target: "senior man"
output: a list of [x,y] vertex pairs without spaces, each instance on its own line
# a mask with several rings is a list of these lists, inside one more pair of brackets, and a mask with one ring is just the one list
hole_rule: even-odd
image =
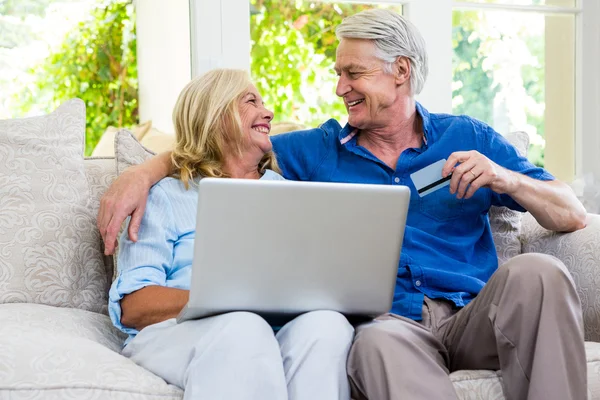
[[[582,400],[587,397],[586,372],[581,305],[572,280],[564,265],[554,257],[537,254],[521,255],[498,267],[487,212],[492,205],[530,212],[543,227],[556,231],[574,231],[585,226],[586,211],[567,185],[554,179],[548,172],[531,164],[491,127],[470,117],[432,114],[414,100],[426,81],[428,69],[424,40],[414,26],[399,14],[377,8],[348,17],[335,30],[339,39],[335,68],[339,78],[336,94],[343,99],[348,111],[348,124],[343,128],[333,119],[318,128],[274,137],[273,144],[286,179],[406,185],[412,189],[403,250],[398,269],[396,288],[391,312],[359,327],[348,361],[348,372],[354,397],[362,399],[457,399],[448,373],[460,369],[502,370],[504,395],[511,400],[533,399]],[[98,224],[106,245],[106,252],[111,254],[120,223],[133,212],[129,235],[135,240],[149,187],[172,170],[169,154],[164,154],[126,172],[112,186],[102,200]],[[409,175],[445,158],[442,176],[451,175],[450,186],[420,197]],[[349,245],[361,237],[347,238]]]

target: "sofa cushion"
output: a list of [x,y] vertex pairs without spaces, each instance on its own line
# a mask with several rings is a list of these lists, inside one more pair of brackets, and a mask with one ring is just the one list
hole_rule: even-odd
[[[494,206],[490,208],[489,217],[493,238],[497,253],[499,264],[500,265],[507,261],[511,258],[522,253],[520,238],[521,228],[522,213],[510,209],[506,207],[496,207]],[[503,136],[518,150],[521,155],[526,156],[529,144],[529,137],[527,133],[519,131],[510,133]]]
[[[116,133],[121,129],[115,127],[109,126],[106,130],[96,145],[92,153],[92,157],[114,157],[114,141]],[[144,136],[151,128],[151,120],[144,123],[133,127],[130,130],[138,140],[141,140]]]
[[125,336],[115,329],[107,316],[82,310],[59,308],[34,304],[2,304],[0,308],[0,390],[0,398],[21,399],[132,399],[182,399],[182,391],[119,354]]
[[83,155],[85,128],[85,106],[81,100],[75,99],[65,103],[51,114],[38,117],[0,121],[0,303],[27,302],[74,308],[106,313],[108,283],[100,243],[100,236],[96,227],[96,215],[90,211],[90,191],[84,171]]
[[[87,177],[90,190],[90,205],[89,210],[94,215],[98,214],[101,197],[116,178],[115,158],[105,157],[95,157],[84,159],[85,172]],[[104,256],[104,264],[107,278],[112,282],[113,270],[113,256]],[[103,250],[103,244],[101,241],[100,245]]]
[[302,130],[307,129],[307,127],[303,125],[297,123],[291,122],[277,122],[271,124],[271,128],[270,135],[274,136],[279,134]]
[[173,150],[175,143],[175,136],[176,135],[162,132],[155,128],[153,128],[139,141],[142,145],[154,153],[158,153]]
[[[464,400],[503,400],[505,399],[502,389],[502,378],[500,372],[481,370],[470,370],[466,371],[459,371],[453,372],[450,376],[459,399]],[[585,342],[587,365],[588,387],[588,400],[600,400],[600,343],[592,342]]]
[[115,152],[116,172],[118,176],[126,169],[131,166],[140,164],[157,154],[145,147],[138,141],[132,133],[127,130],[120,130],[115,137]]

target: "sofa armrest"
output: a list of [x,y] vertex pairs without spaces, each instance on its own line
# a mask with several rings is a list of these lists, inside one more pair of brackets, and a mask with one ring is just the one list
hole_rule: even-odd
[[588,214],[587,228],[571,233],[557,233],[549,231],[541,227],[529,213],[524,216],[521,234],[522,252],[527,253],[537,252],[555,256],[563,262],[571,273],[575,282],[582,303],[586,341],[600,341],[600,215]]

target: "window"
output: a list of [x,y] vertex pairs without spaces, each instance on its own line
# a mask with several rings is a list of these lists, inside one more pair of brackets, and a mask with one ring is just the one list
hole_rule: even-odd
[[[66,100],[77,97],[83,100],[86,106],[86,155],[90,155],[109,126],[131,128],[140,123],[151,121],[152,128],[164,133],[172,133],[172,111],[180,91],[191,77],[190,34],[190,5],[188,0],[171,0],[167,7],[163,0],[63,0],[59,2],[51,0],[0,0],[0,119],[38,115],[50,112]],[[106,149],[112,149],[109,134]]]
[[[575,130],[575,17],[571,15],[549,15],[511,11],[498,11],[454,10],[453,15],[453,113],[470,115],[489,124],[502,134],[520,129],[528,133],[530,140],[529,158],[536,165],[549,167],[554,173],[573,174],[575,165],[573,161]],[[548,145],[550,159],[546,162],[544,155]],[[551,151],[560,149],[559,159],[551,159],[558,154]]]
[[116,0],[104,2],[89,0],[74,0],[58,2],[48,0],[0,1],[0,29],[2,36],[0,47],[0,118],[20,117],[43,114],[51,111],[64,101],[79,96],[86,104],[86,154],[90,154],[94,146],[108,125],[124,126],[137,123],[137,86],[135,12],[132,2],[127,0]]
[[335,34],[335,27],[340,24],[345,17],[373,7],[390,8],[402,13],[402,6],[358,4],[348,4],[343,2],[250,0],[251,70],[255,82],[266,103],[275,113],[275,122],[290,122],[306,126],[316,126],[330,118],[337,118],[343,125],[348,117],[343,103],[335,94],[337,78],[333,70],[337,40]]
[[[430,72],[424,91],[416,98],[432,112],[465,112],[486,120],[502,133],[512,129],[526,130],[532,137],[531,159],[565,181],[571,181],[575,176],[590,173],[600,177],[600,119],[598,112],[600,105],[600,53],[597,41],[600,31],[597,17],[600,13],[600,2],[596,0],[379,0],[375,3],[402,7],[402,12],[419,28],[427,43],[430,62]],[[191,23],[196,28],[193,37],[218,37],[211,41],[192,45],[194,76],[216,66],[251,69],[247,55],[251,44],[250,3],[246,0],[197,0],[190,3],[198,6]],[[318,88],[309,89],[310,79],[303,84],[299,95],[292,95],[288,86],[277,84],[264,77],[263,90],[270,104],[283,100],[289,102],[279,117],[299,121],[318,113],[322,107],[335,107],[335,97],[327,98],[325,87],[329,84],[319,76],[312,81]],[[500,107],[513,107],[519,100],[525,104],[516,116],[500,116]],[[479,99],[479,91],[468,93],[466,81],[480,82],[483,100]],[[279,45],[283,52],[277,52],[278,62],[284,63],[285,52],[297,46],[289,43]],[[516,100],[501,99],[511,91],[521,93]],[[324,59],[317,57],[317,47],[312,68],[319,68]],[[254,64],[251,70],[258,81],[263,73]],[[300,7],[313,2],[289,0],[289,4]],[[262,9],[256,0],[252,12],[261,13]],[[523,54],[516,66],[509,63],[517,59],[517,54]],[[506,81],[510,74],[517,76],[516,81]],[[496,21],[510,19],[510,25]],[[288,20],[288,26],[296,22],[295,18]],[[251,19],[259,21],[257,13]],[[324,120],[318,114],[314,120]],[[502,48],[507,58],[502,59]],[[471,20],[462,24],[462,18]],[[257,55],[253,53],[253,64]]]
[[576,104],[576,16],[578,11],[574,0],[463,0],[454,2],[453,19],[453,113],[467,114],[480,119],[489,124],[501,133],[519,130],[526,131],[530,138],[529,159],[534,163],[544,167],[561,179],[571,181],[575,175]]

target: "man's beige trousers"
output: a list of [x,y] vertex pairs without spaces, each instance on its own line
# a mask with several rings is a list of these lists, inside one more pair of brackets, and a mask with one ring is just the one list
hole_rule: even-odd
[[449,302],[426,299],[423,308],[423,319],[420,323],[392,314],[383,315],[373,322],[359,327],[348,360],[348,369],[354,399],[377,400],[415,400],[458,399],[448,375],[451,371],[480,369],[501,370],[506,400],[583,400],[587,398],[587,380],[581,305],[570,274],[557,258],[539,254],[527,254],[515,257],[497,270],[477,297],[465,308],[458,310]]

